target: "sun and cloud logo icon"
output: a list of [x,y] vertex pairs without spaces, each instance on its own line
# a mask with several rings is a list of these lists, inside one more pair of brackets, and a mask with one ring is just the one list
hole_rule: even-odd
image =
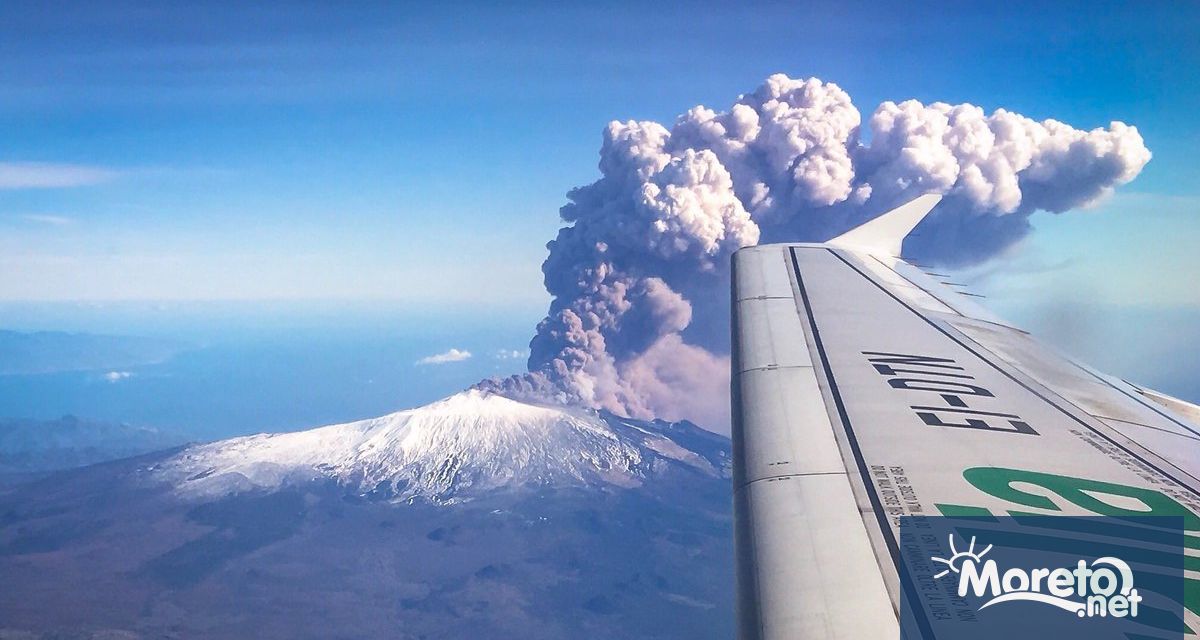
[[994,546],[989,545],[976,554],[974,550],[977,539],[972,535],[967,551],[957,551],[955,543],[955,535],[949,534],[949,545],[952,556],[948,559],[937,557],[931,557],[932,562],[944,564],[947,568],[934,576],[935,579],[940,579],[952,572],[956,574],[960,573],[963,565],[968,559],[977,564],[982,564],[982,559]]

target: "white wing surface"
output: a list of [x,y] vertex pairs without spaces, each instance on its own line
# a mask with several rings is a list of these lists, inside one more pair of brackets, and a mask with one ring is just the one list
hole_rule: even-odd
[[[898,518],[905,515],[956,515],[1025,513],[1082,515],[1185,514],[1188,529],[1200,528],[1200,408],[1104,375],[1075,362],[992,315],[951,286],[896,257],[900,240],[937,201],[925,196],[826,244],[765,245],[743,249],[734,258],[733,384],[739,635],[746,639],[897,638],[901,596],[916,589],[899,570]],[[1200,581],[1187,579],[1186,623],[1199,631]]]

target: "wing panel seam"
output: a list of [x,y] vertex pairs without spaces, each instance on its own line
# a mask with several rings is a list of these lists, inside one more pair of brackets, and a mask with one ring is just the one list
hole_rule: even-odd
[[815,370],[814,365],[763,365],[765,366],[753,367],[740,370],[736,373],[740,374],[758,371],[774,371],[789,370],[806,369]]
[[848,471],[827,471],[823,472],[811,472],[784,474],[779,474],[770,476],[766,476],[747,481],[735,487],[735,491],[743,489],[753,484],[766,481],[814,476],[821,476],[848,475]]
[[1175,432],[1164,428],[1119,418],[1095,414],[1090,414],[1094,417],[1106,421],[1111,421],[1149,429],[1195,441],[1200,441],[1200,438],[1192,435]]

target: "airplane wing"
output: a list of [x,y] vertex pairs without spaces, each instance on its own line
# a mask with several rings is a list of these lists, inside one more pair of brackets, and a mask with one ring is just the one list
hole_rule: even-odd
[[[743,639],[897,639],[901,598],[919,588],[900,571],[899,518],[905,515],[1005,515],[1011,512],[1077,515],[1181,514],[1188,530],[1200,529],[1200,408],[1095,371],[1036,341],[1027,333],[994,316],[948,284],[897,257],[902,239],[937,202],[937,196],[924,196],[827,243],[766,245],[744,248],[733,257],[733,426],[739,635]],[[1186,579],[1185,619],[1189,628],[1200,630],[1200,580]]]

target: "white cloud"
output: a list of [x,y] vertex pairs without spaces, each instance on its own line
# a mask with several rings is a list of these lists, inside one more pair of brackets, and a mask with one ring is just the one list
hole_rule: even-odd
[[467,360],[473,356],[469,351],[452,348],[445,352],[425,357],[416,361],[415,365],[437,365]]
[[34,162],[0,162],[0,189],[18,189],[61,188],[89,186],[111,181],[119,176],[120,172],[102,167],[84,165]]
[[104,374],[103,377],[107,382],[114,383],[120,382],[120,381],[131,378],[134,375],[128,371],[111,371]]

